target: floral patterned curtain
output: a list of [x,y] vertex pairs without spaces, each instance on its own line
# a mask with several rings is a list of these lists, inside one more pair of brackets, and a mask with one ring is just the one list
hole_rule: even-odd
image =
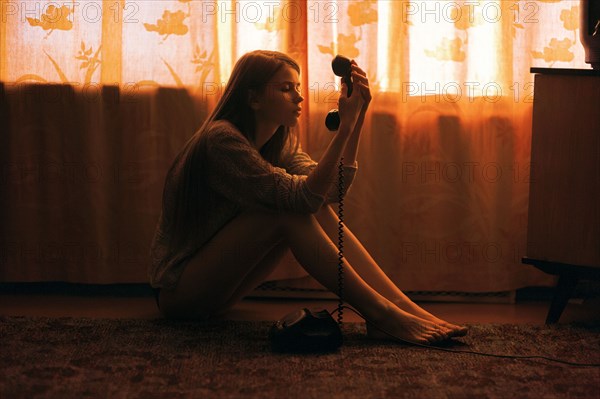
[[[579,1],[568,0],[510,1],[411,1],[391,0],[349,1],[267,0],[209,1],[187,0],[76,0],[70,1],[0,1],[0,79],[6,88],[15,90],[33,83],[64,83],[87,95],[101,94],[103,85],[118,85],[122,93],[134,95],[167,87],[182,89],[210,108],[218,98],[238,56],[257,48],[281,50],[290,54],[302,64],[306,117],[299,128],[304,147],[317,159],[330,138],[322,123],[325,113],[336,104],[338,84],[330,68],[331,58],[338,53],[355,59],[368,73],[374,96],[360,148],[360,174],[348,197],[347,222],[386,271],[405,289],[426,290],[498,291],[533,284],[548,284],[550,280],[520,264],[525,249],[533,77],[528,70],[533,66],[564,68],[587,68],[579,38]],[[143,281],[146,271],[140,269],[130,279]]]
[[464,73],[470,69],[492,69],[485,72],[494,78],[508,73],[496,61],[510,58],[512,70],[526,70],[533,65],[555,67],[585,67],[579,42],[579,2],[574,0],[500,1],[404,1],[398,0],[338,1],[219,1],[177,0],[134,1],[120,0],[63,1],[1,1],[1,40],[2,59],[0,77],[4,82],[60,82],[78,85],[113,84],[144,86],[178,86],[197,91],[209,90],[206,85],[226,81],[233,63],[244,52],[257,48],[269,48],[287,51],[301,61],[311,61],[310,73],[316,69],[326,75],[328,59],[336,52],[361,60],[377,83],[386,82],[375,89],[394,91],[402,81],[397,71],[405,69],[406,77],[425,75],[431,70],[459,81],[470,76]]

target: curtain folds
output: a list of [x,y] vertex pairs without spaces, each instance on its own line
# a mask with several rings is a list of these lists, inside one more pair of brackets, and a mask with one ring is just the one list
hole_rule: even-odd
[[146,281],[149,247],[160,209],[163,181],[173,156],[195,130],[207,111],[201,104],[195,104],[185,90],[162,88],[152,92],[129,97],[117,87],[105,86],[94,96],[68,85],[23,85],[18,89],[1,87],[2,112],[0,153],[2,161],[0,245],[0,281],[60,281],[103,284]]
[[[149,245],[158,215],[164,176],[175,154],[214,106],[239,55],[259,47],[287,52],[301,64],[305,117],[298,128],[303,146],[317,160],[331,137],[322,124],[326,113],[337,105],[338,87],[329,63],[338,52],[354,59],[367,71],[374,96],[360,145],[359,173],[346,201],[347,224],[401,289],[432,291],[505,291],[525,286],[551,284],[553,280],[521,264],[526,242],[533,76],[528,72],[531,66],[587,68],[578,38],[578,1],[306,1],[99,0],[95,1],[0,1],[0,34],[1,126],[0,281],[61,281],[95,283],[145,282]],[[278,271],[279,278],[300,275],[297,265]]]

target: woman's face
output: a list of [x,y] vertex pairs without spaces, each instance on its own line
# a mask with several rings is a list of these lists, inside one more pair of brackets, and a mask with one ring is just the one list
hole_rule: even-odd
[[267,84],[262,93],[258,93],[252,104],[258,124],[271,125],[277,128],[281,125],[291,127],[296,125],[301,112],[301,102],[304,100],[300,93],[300,80],[298,72],[294,68],[286,66],[280,69]]

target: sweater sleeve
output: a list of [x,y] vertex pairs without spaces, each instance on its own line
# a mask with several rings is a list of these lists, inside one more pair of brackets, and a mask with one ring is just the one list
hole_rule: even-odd
[[[288,157],[288,161],[284,166],[288,173],[299,175],[307,175],[317,166],[317,162],[312,159],[307,153],[303,152],[299,146],[296,151]],[[344,183],[344,195],[347,193],[355,177],[358,167],[356,162],[351,165],[344,165],[343,169]],[[339,199],[338,183],[339,179],[339,175],[336,172],[336,178],[335,180],[326,194],[325,203],[336,203]]]
[[206,132],[205,143],[205,152],[208,184],[221,195],[247,209],[257,209],[277,211],[290,211],[304,213],[314,213],[323,205],[325,198],[310,191],[306,183],[307,176],[291,174],[283,168],[273,166],[261,157],[259,153],[239,131],[229,124],[222,122]]

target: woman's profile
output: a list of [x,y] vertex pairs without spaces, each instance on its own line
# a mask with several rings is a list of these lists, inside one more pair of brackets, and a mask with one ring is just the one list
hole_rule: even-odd
[[[281,52],[258,50],[243,55],[235,65],[228,83],[213,112],[177,155],[166,177],[162,211],[152,246],[151,284],[157,291],[161,311],[167,318],[207,318],[225,312],[263,281],[276,266],[286,251],[290,250],[305,270],[326,288],[336,293],[338,288],[337,272],[338,252],[336,247],[338,219],[330,204],[338,198],[337,178],[339,161],[343,156],[345,188],[350,186],[357,172],[356,159],[363,121],[371,99],[368,80],[364,71],[352,62],[353,92],[347,97],[347,86],[343,84],[339,102],[340,126],[318,163],[300,148],[294,130],[302,111],[303,98],[300,93],[300,68],[294,60]],[[345,256],[344,294],[346,301],[368,319],[368,333],[375,338],[385,337],[383,330],[403,339],[421,343],[433,343],[466,334],[466,329],[435,317],[410,300],[385,274],[356,237],[346,227],[344,244]]]

